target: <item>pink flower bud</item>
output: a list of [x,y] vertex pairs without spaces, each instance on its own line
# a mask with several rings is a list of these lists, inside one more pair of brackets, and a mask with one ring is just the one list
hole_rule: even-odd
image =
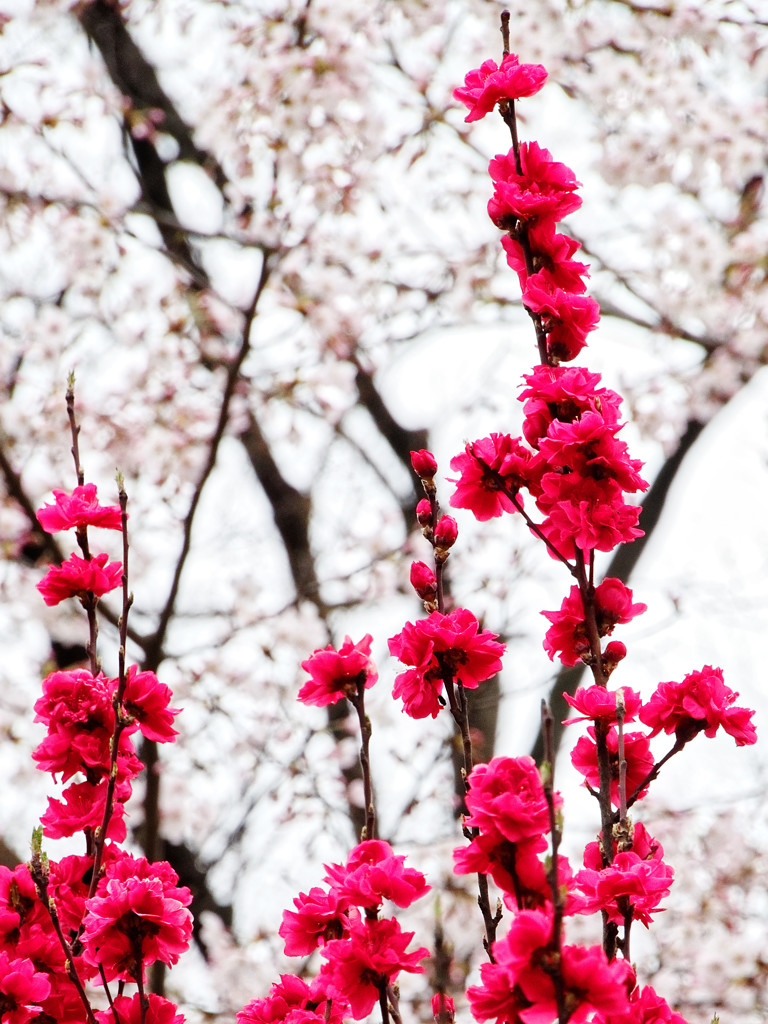
[[411,583],[419,597],[425,601],[431,601],[435,596],[437,592],[437,581],[434,571],[425,563],[421,561],[417,561],[412,564],[410,574],[410,579]]
[[626,657],[627,651],[626,645],[620,641],[611,641],[606,647],[602,656],[603,664],[609,663],[613,667]]
[[432,1010],[436,1024],[453,1024],[455,1011],[453,998],[443,993],[437,993],[433,996],[432,1003]]
[[434,475],[437,469],[437,463],[433,454],[427,450],[424,449],[411,452],[411,463],[414,470],[421,479],[431,479]]
[[441,517],[436,526],[434,532],[435,547],[448,548],[452,547],[456,540],[458,535],[458,527],[455,519],[450,516],[446,515]]
[[416,515],[419,525],[423,527],[427,527],[432,525],[432,510],[430,501],[426,498],[419,501],[416,508]]

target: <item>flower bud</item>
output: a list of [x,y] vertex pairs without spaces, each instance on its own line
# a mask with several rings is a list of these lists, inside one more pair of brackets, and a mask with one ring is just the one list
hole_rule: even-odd
[[435,597],[437,592],[437,581],[434,571],[425,563],[421,561],[417,561],[412,564],[410,572],[410,581],[416,592],[422,600],[431,602]]
[[419,525],[423,527],[430,527],[432,524],[432,509],[430,501],[425,498],[418,502],[416,509],[416,515]]
[[434,475],[437,469],[437,463],[433,454],[427,450],[423,449],[416,451],[411,451],[411,463],[414,470],[421,479],[431,479]]
[[620,641],[611,641],[606,647],[602,657],[603,668],[606,676],[610,675],[616,667],[618,663],[626,657],[627,649],[625,645]]
[[437,993],[433,996],[432,1003],[432,1010],[436,1024],[453,1024],[455,1011],[453,998],[443,993]]
[[440,518],[434,530],[434,536],[435,546],[446,549],[452,547],[456,540],[458,535],[458,527],[455,519],[449,515],[445,515]]

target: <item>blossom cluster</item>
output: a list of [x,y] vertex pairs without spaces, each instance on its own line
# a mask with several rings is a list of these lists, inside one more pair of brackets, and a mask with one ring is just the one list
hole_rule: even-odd
[[326,865],[325,887],[316,886],[294,899],[295,910],[285,910],[280,932],[288,956],[307,956],[319,949],[324,962],[311,986],[296,977],[285,975],[274,985],[269,996],[252,1001],[237,1014],[238,1024],[272,1024],[275,1020],[298,1021],[291,1011],[300,1010],[303,1024],[320,1024],[350,1016],[357,1021],[366,1017],[378,1002],[392,998],[391,988],[401,972],[422,973],[421,961],[429,954],[426,948],[409,949],[414,934],[402,931],[397,919],[380,916],[385,900],[405,908],[426,894],[430,888],[421,872],[405,866],[405,857],[395,855],[387,842],[366,839],[353,849],[345,864]]
[[[68,785],[59,799],[50,798],[33,843],[32,860],[13,869],[0,865],[0,1017],[12,1024],[54,1020],[63,1024],[80,1024],[84,1020],[106,1024],[182,1024],[183,1018],[168,999],[144,992],[147,967],[156,962],[174,965],[192,937],[191,895],[169,864],[132,856],[120,845],[126,837],[125,808],[133,781],[143,768],[130,739],[136,733],[153,742],[172,742],[176,735],[170,690],[153,673],[133,665],[113,679],[103,675],[94,656],[89,667],[55,671],[44,678],[42,695],[35,704],[35,721],[46,726],[46,735],[32,754],[37,766]],[[123,530],[127,515],[121,507],[99,505],[94,484],[83,484],[70,493],[55,491],[55,503],[39,510],[39,523],[48,532],[75,529],[84,557],[74,555],[51,569],[38,587],[48,605],[76,596],[86,607],[94,608],[100,597],[123,582],[123,566],[103,553],[89,554],[88,528]],[[86,852],[54,861],[42,853],[42,836],[59,837],[84,836]],[[120,987],[109,1011],[93,1011],[85,987],[87,983],[106,988],[114,981]],[[95,629],[92,623],[90,649],[95,651]],[[125,984],[137,986],[134,994],[125,993]]]

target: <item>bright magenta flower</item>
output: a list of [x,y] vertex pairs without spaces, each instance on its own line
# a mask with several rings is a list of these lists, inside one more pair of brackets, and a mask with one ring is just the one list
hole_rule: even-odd
[[430,954],[424,947],[409,952],[407,948],[415,934],[411,932],[402,932],[397,920],[383,919],[379,920],[350,921],[348,937],[328,942],[320,952],[328,963],[324,971],[329,993],[338,994],[349,1002],[353,1017],[361,1020],[371,1011],[378,1001],[381,989],[392,983],[402,971],[410,973],[423,973],[424,968],[419,963]]
[[[655,763],[647,736],[640,732],[624,733],[624,753],[627,764],[626,777],[626,798],[631,797],[646,778]],[[571,759],[574,766],[585,778],[586,783],[594,789],[599,789],[599,774],[594,726],[590,726],[587,730],[590,736],[581,736],[571,752]],[[618,733],[616,728],[612,726],[607,735],[607,743],[611,767],[611,800],[615,806],[619,807],[619,776]],[[639,792],[639,797],[644,796],[647,791],[647,786]]]
[[45,973],[37,971],[32,961],[25,958],[12,958],[8,951],[2,950],[0,954],[0,1018],[4,1024],[27,1024],[41,1012],[41,1003],[50,994],[50,983]]
[[610,866],[597,870],[586,868],[578,872],[574,879],[575,886],[581,893],[583,901],[577,912],[584,914],[605,911],[609,919],[617,924],[622,924],[626,910],[631,906],[633,917],[648,927],[654,914],[660,912],[659,902],[669,894],[674,875],[673,869],[660,858],[645,859],[633,850],[617,853]]
[[389,843],[379,840],[367,840],[357,845],[350,854],[346,865],[327,865],[325,879],[344,906],[352,905],[367,909],[381,906],[384,899],[388,899],[404,909],[427,893],[430,889],[423,874],[417,870],[405,866],[405,856],[395,855]]
[[111,877],[86,904],[87,912],[82,940],[86,962],[104,968],[107,979],[136,980],[147,966],[157,961],[173,965],[189,945],[192,932],[192,917],[185,904],[165,892],[167,879],[163,875],[126,878]]
[[687,1024],[682,1016],[672,1011],[664,999],[656,994],[652,987],[647,986],[642,989],[636,988],[630,997],[628,1011],[620,1013],[597,1014],[594,1019],[594,1024]]
[[[326,997],[326,979],[320,975],[310,984],[298,977],[286,974],[280,976],[280,981],[273,984],[269,996],[252,1001],[237,1013],[236,1024],[278,1024],[284,1022],[291,1024],[339,1024],[347,1014],[348,1004],[339,995],[331,999]],[[312,1013],[312,1018],[297,1015]]]
[[[617,719],[616,710],[616,691],[611,691],[601,686],[593,685],[588,687],[580,687],[573,696],[564,693],[565,700],[576,710],[580,713],[580,717],[569,718],[565,724],[573,724],[580,721],[589,720],[593,721],[600,720],[615,723]],[[625,709],[624,722],[632,722],[636,717],[641,704],[641,699],[639,693],[627,687],[621,687]]]
[[88,591],[99,597],[121,585],[122,565],[119,561],[107,564],[109,555],[101,553],[89,560],[85,560],[73,554],[59,566],[53,566],[37,587],[47,605],[53,606],[70,597],[83,595]]
[[414,667],[396,678],[393,695],[403,699],[405,712],[414,718],[436,717],[440,709],[440,697],[446,676],[468,688],[474,688],[500,671],[505,645],[497,642],[496,634],[480,629],[478,621],[470,611],[460,608],[448,615],[435,611],[428,618],[406,624],[402,632],[389,640],[389,651],[404,664]]
[[348,918],[344,911],[344,905],[336,892],[327,892],[319,887],[312,887],[308,894],[301,893],[293,901],[296,911],[284,910],[282,918],[282,923],[278,931],[285,943],[285,953],[289,956],[308,956],[319,946],[332,939],[340,939],[345,932]]
[[[184,1024],[185,1019],[172,1002],[156,994],[148,994],[148,1004],[146,1015],[142,1017],[140,999],[139,994],[131,996],[115,996],[114,1001],[114,1010],[118,1014],[121,1024]],[[115,1016],[111,1009],[95,1013],[98,1024],[114,1024]]]
[[44,505],[38,513],[38,520],[45,531],[51,533],[81,526],[91,526],[117,530],[122,530],[121,509],[117,506],[99,506],[96,485],[90,483],[75,488],[71,495],[59,490],[54,490],[55,505]]
[[326,706],[337,702],[344,697],[357,697],[359,683],[363,682],[366,689],[374,685],[378,678],[374,665],[370,658],[371,635],[367,634],[355,645],[347,635],[342,646],[338,651],[331,645],[316,651],[310,658],[302,662],[302,668],[312,676],[300,690],[297,699],[306,705]]
[[[45,835],[51,838],[59,838],[71,836],[86,830],[92,831],[101,826],[105,809],[108,781],[105,775],[96,786],[88,782],[73,783],[62,792],[63,801],[48,797],[48,809],[40,819]],[[124,820],[124,804],[131,795],[130,780],[118,777],[113,811],[107,833],[108,838],[121,842],[125,840],[127,832]],[[135,766],[131,761],[130,768]]]
[[600,311],[597,301],[588,296],[565,291],[541,272],[527,278],[522,297],[524,306],[532,312],[540,315],[543,327],[547,335],[547,354],[559,362],[567,362],[573,360],[586,344],[586,336],[598,326]]
[[513,151],[494,157],[489,164],[489,172],[496,189],[488,204],[488,213],[494,223],[503,230],[515,230],[519,221],[529,222],[538,219],[556,221],[580,208],[583,200],[575,193],[580,184],[575,178],[573,171],[564,164],[553,161],[550,152],[534,142],[520,144],[520,158],[522,173],[518,173]]
[[[451,481],[458,485],[450,500],[452,507],[470,509],[479,521],[486,521],[503,513],[517,511],[509,495],[517,495],[521,488],[530,489],[534,494],[539,492],[538,483],[542,462],[516,438],[506,434],[492,433],[490,436],[467,444],[464,452],[451,459],[451,468],[460,473],[460,477]],[[518,501],[522,506],[522,496]]]
[[732,706],[739,695],[724,683],[722,669],[704,665],[702,670],[689,673],[681,682],[661,682],[650,700],[640,711],[640,720],[652,729],[652,736],[664,731],[686,742],[702,730],[707,737],[713,737],[720,726],[735,739],[737,746],[756,743],[757,733],[751,720],[754,710]]
[[170,688],[159,682],[154,672],[148,671],[140,672],[135,664],[128,669],[126,684],[123,694],[123,708],[137,724],[142,735],[147,739],[159,742],[172,742],[178,733],[173,727],[173,719],[181,710],[168,707],[172,696]]
[[502,59],[501,65],[490,59],[483,62],[480,68],[471,70],[465,77],[465,85],[454,90],[453,96],[468,108],[469,113],[465,118],[465,122],[477,121],[492,110],[498,102],[505,99],[512,100],[533,95],[541,89],[547,77],[547,70],[542,65],[520,64],[516,54],[506,54]]
[[[556,222],[551,218],[530,222],[527,232],[527,243],[533,259],[533,273],[542,273],[551,288],[558,287],[567,292],[581,293],[586,290],[585,276],[589,276],[589,265],[572,260],[572,255],[581,245],[567,235],[556,233]],[[522,243],[511,235],[503,235],[501,241],[506,254],[508,265],[517,273],[522,290],[531,275],[528,270]]]
[[[637,506],[625,504],[621,498],[610,500],[562,500],[558,493],[562,485],[558,482],[554,495],[549,498],[546,505],[543,499],[538,500],[541,508],[547,507],[548,516],[541,528],[546,537],[563,556],[573,558],[576,547],[586,554],[593,550],[609,552],[622,543],[628,543],[644,534],[637,526],[641,509]],[[552,473],[544,477],[544,484],[553,480],[556,474]]]
[[[584,609],[579,587],[574,585],[558,611],[543,611],[542,614],[553,624],[545,635],[544,647],[552,661],[556,653],[564,665],[574,665],[590,652]],[[597,630],[600,637],[611,634],[616,624],[626,624],[647,609],[644,603],[632,603],[632,591],[617,579],[608,577],[595,590],[594,595]]]
[[549,426],[554,420],[569,423],[588,411],[598,412],[607,426],[618,426],[621,397],[610,389],[598,387],[601,379],[600,375],[578,366],[560,366],[538,365],[530,375],[523,375],[528,387],[518,397],[524,404],[525,421],[523,427],[523,434],[531,447],[538,448],[540,440],[547,435]]
[[[465,824],[479,829],[483,834],[503,837],[512,842],[536,839],[549,832],[549,811],[538,768],[529,755],[518,757],[495,757],[488,763],[475,765],[469,777],[469,789],[465,800],[469,813]],[[563,801],[559,793],[555,797],[557,807]]]

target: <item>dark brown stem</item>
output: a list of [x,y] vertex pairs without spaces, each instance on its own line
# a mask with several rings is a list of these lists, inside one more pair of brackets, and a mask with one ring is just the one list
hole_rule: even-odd
[[370,764],[369,745],[372,732],[370,719],[365,712],[365,676],[363,672],[357,681],[357,695],[348,697],[357,714],[361,735],[360,761],[363,781],[365,812],[365,824],[361,841],[375,839],[376,829],[376,821]]
[[510,31],[509,27],[510,19],[510,12],[506,9],[501,12],[501,27],[500,29],[502,37],[503,49],[503,56],[510,54]]
[[550,941],[551,963],[551,976],[555,993],[559,1024],[566,1024],[569,1015],[565,1003],[565,995],[561,967],[563,901],[558,878],[558,853],[561,840],[561,833],[558,823],[554,795],[554,762],[555,758],[554,737],[554,720],[550,709],[545,700],[541,702],[541,721],[544,740],[545,758],[541,767],[542,781],[548,812],[551,837],[551,859],[548,874],[548,879],[552,897],[553,913],[552,935]]
[[48,892],[48,875],[47,870],[39,853],[35,850],[28,866],[39,898],[47,912],[65,957],[65,968],[68,976],[74,986],[83,1005],[88,1024],[96,1024],[96,1020],[75,964],[73,951],[62,930],[54,899]]
[[379,983],[378,987],[379,991],[379,1005],[381,1014],[382,1024],[389,1024],[390,1019],[388,1001],[387,984],[386,979],[382,979]]

